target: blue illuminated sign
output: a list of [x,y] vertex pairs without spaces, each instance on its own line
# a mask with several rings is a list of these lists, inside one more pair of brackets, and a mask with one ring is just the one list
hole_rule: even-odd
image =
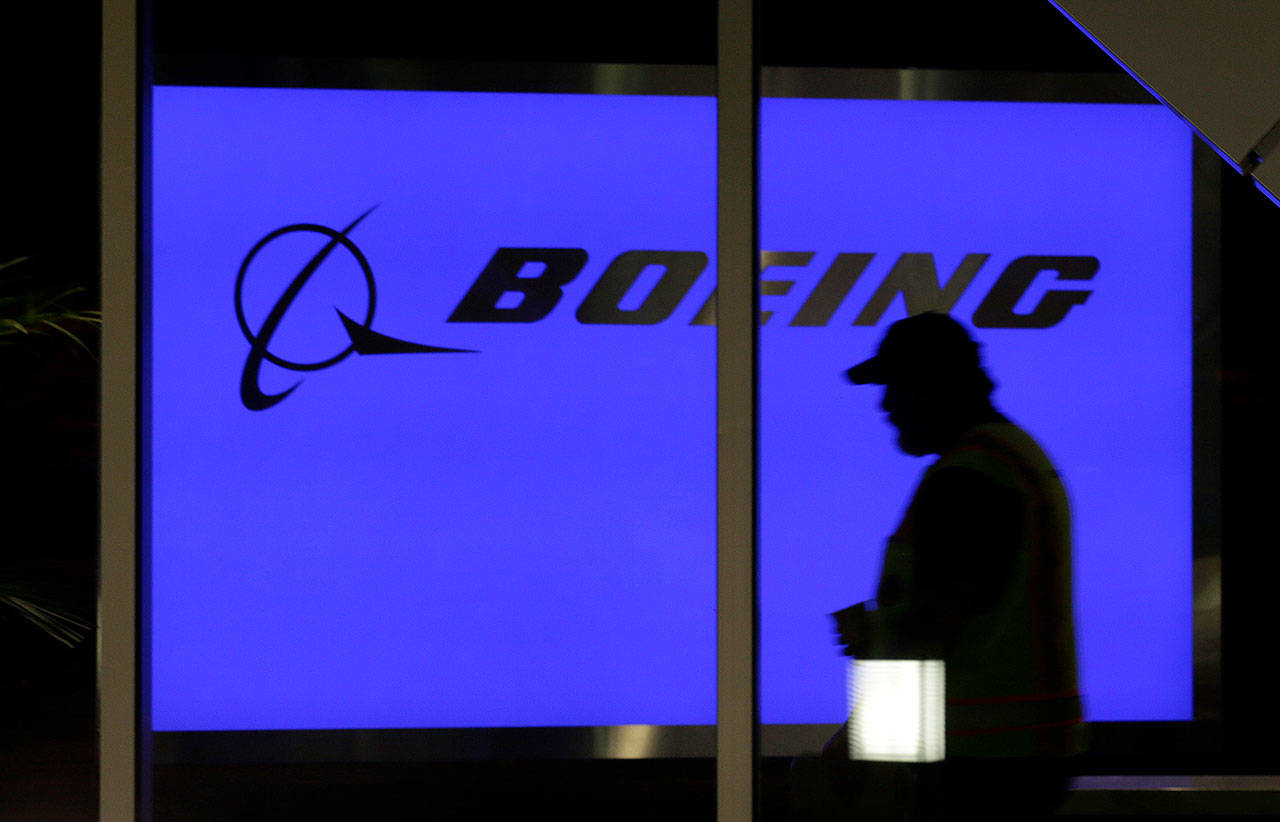
[[[680,97],[159,87],[154,94],[152,331],[150,336],[153,727],[160,730],[712,724],[715,720],[714,100]],[[767,99],[762,108],[762,682],[766,723],[840,722],[844,675],[826,614],[872,595],[881,548],[925,463],[897,453],[874,388],[851,388],[841,377],[907,309],[944,308],[977,327],[1003,410],[1041,438],[1065,477],[1075,510],[1077,620],[1088,717],[1097,720],[1191,718],[1191,258],[1190,137],[1176,118],[1157,106]]]

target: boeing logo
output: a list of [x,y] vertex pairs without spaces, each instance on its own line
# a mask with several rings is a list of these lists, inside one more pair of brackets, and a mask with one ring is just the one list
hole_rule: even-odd
[[[475,353],[464,350],[424,345],[394,338],[372,331],[371,325],[376,307],[376,285],[371,267],[361,251],[347,236],[374,209],[370,208],[340,232],[318,224],[298,223],[275,230],[258,241],[245,257],[238,272],[235,288],[235,306],[237,321],[251,347],[242,372],[240,391],[242,403],[250,410],[264,410],[278,404],[297,388],[301,381],[280,393],[268,394],[262,391],[259,382],[259,370],[264,359],[286,369],[298,371],[316,371],[335,365],[354,352],[361,355],[403,353]],[[357,322],[335,307],[336,321],[341,321],[350,344],[329,358],[320,361],[303,363],[287,360],[271,353],[269,345],[292,303],[319,267],[339,245],[354,256],[363,273],[368,294],[368,303],[363,322]],[[306,263],[277,300],[260,328],[255,333],[246,322],[243,304],[243,289],[246,276],[259,252],[270,243],[283,236],[295,232],[317,233],[329,238],[328,242]]]
[[[260,388],[259,371],[263,360],[295,371],[316,371],[336,365],[351,354],[432,353],[475,353],[469,350],[431,346],[388,336],[371,330],[376,304],[376,287],[371,265],[348,235],[374,210],[370,208],[341,230],[310,223],[291,224],[263,236],[246,255],[236,279],[235,302],[237,320],[250,348],[242,373],[240,391],[242,403],[250,410],[263,410],[278,404],[301,384],[271,395]],[[501,247],[496,251],[448,318],[450,323],[532,323],[547,317],[562,301],[565,286],[577,278],[587,264],[588,252],[581,248]],[[681,250],[630,250],[615,256],[575,310],[580,324],[651,325],[669,320],[709,263],[704,252]],[[270,352],[269,344],[293,302],[315,272],[340,247],[357,261],[365,281],[369,302],[362,321],[357,322],[335,306],[336,322],[341,322],[349,344],[326,359],[313,362],[293,362]],[[1034,282],[1050,275],[1056,282],[1091,281],[1101,265],[1096,257],[1076,255],[1027,255],[1008,262],[971,317],[974,327],[1043,329],[1058,325],[1072,308],[1085,303],[1093,291],[1079,287],[1046,289],[1031,310],[1016,311]],[[969,252],[949,274],[939,271],[933,254],[912,252],[899,255],[853,321],[854,326],[875,326],[900,294],[910,315],[928,310],[951,312],[992,255]],[[244,281],[260,251],[276,239],[295,232],[316,233],[329,241],[301,267],[255,332],[246,321],[242,298]],[[826,326],[876,257],[874,253],[839,252],[790,319],[789,326]],[[798,281],[771,272],[807,267],[817,253],[806,251],[765,251],[761,253],[761,297],[788,296]],[[715,325],[714,290],[692,318],[690,325]],[[648,293],[641,298],[629,293],[647,270]],[[763,310],[759,321],[768,323],[775,311]]]
[[[578,248],[503,248],[499,248],[450,316],[449,322],[534,322],[548,316],[564,295],[563,287],[576,278],[589,259],[586,250]],[[613,259],[577,309],[576,318],[583,324],[653,325],[669,318],[709,263],[706,253],[695,251],[634,250],[624,252]],[[1092,291],[1078,288],[1047,290],[1034,308],[1022,314],[1014,310],[1041,274],[1052,274],[1057,281],[1089,281],[1100,267],[1096,256],[1030,255],[1014,259],[1004,269],[974,313],[971,321],[976,327],[1042,329],[1059,324],[1072,307],[1085,303]],[[901,293],[909,314],[927,311],[951,312],[991,255],[983,253],[968,253],[941,286],[934,256],[928,253],[901,253],[853,322],[855,326],[876,326],[894,299]],[[876,256],[871,253],[839,253],[791,319],[790,326],[826,326]],[[769,277],[770,270],[807,266],[816,253],[805,251],[762,251],[760,290],[763,297],[789,295],[797,280]],[[638,306],[623,309],[620,304],[646,269],[660,268],[659,278]],[[715,321],[714,291],[691,320],[692,325],[712,325]],[[761,324],[769,322],[774,311],[761,311]]]

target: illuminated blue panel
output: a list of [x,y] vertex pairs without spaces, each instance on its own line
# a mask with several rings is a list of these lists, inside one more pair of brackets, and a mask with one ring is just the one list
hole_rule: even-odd
[[[157,730],[675,724],[714,723],[714,329],[694,323],[714,287],[713,258],[663,320],[635,325],[664,268],[645,266],[614,312],[577,313],[603,273],[626,251],[714,252],[714,101],[702,98],[189,88],[155,89],[151,474],[153,723]],[[837,722],[843,712],[843,670],[824,614],[869,595],[882,547],[923,464],[894,452],[875,389],[851,389],[839,377],[904,310],[898,299],[873,328],[851,325],[901,254],[931,254],[945,278],[967,254],[989,254],[955,310],[966,321],[1003,268],[1020,255],[1090,255],[1101,263],[1094,281],[1060,286],[1043,274],[1017,310],[1026,313],[1046,288],[1087,288],[1096,292],[1051,329],[983,331],[1002,407],[1041,438],[1066,476],[1077,515],[1077,594],[1084,680],[1090,719],[1190,718],[1190,150],[1185,128],[1157,106],[768,100],[763,115],[763,246],[813,254],[808,265],[765,273],[796,284],[763,302],[775,312],[763,331],[763,709],[766,722]],[[550,309],[536,322],[448,322],[499,249],[576,249],[521,269],[529,295],[509,284],[488,306],[498,313]],[[826,325],[788,325],[838,252],[875,255]],[[357,339],[362,348],[321,369],[291,371],[277,363],[322,363],[342,355]],[[560,299],[544,283],[557,273],[565,280]]]
[[[1076,617],[1087,718],[1094,720],[1191,719],[1191,136],[1174,116],[1157,106],[948,102],[768,100],[762,116],[762,246],[819,252],[804,269],[770,269],[763,277],[798,280],[785,297],[762,297],[763,307],[777,312],[762,329],[762,696],[765,721],[791,723],[841,715],[841,696],[831,687],[843,665],[831,657],[829,612],[873,596],[883,541],[893,531],[927,461],[903,456],[880,409],[881,389],[841,385],[841,371],[872,353],[886,325],[906,315],[899,296],[874,329],[850,327],[903,253],[930,253],[944,282],[970,254],[990,254],[952,312],[966,323],[1011,260],[1028,255],[1092,256],[1100,265],[1090,282],[1055,282],[1051,271],[1039,276],[1015,310],[1030,313],[1047,289],[1087,289],[1095,292],[1049,329],[975,329],[997,387],[995,404],[1039,438],[1064,477],[1074,514]],[[787,325],[838,252],[875,253],[847,299],[824,328]]]

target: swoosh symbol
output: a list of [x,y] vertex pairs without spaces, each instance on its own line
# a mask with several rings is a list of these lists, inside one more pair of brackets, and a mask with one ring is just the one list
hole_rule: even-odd
[[[374,210],[375,206],[362,214],[340,232],[322,225],[305,223],[289,225],[271,232],[256,243],[242,262],[236,281],[235,300],[237,320],[251,348],[243,369],[240,384],[241,401],[248,410],[266,410],[284,400],[301,384],[301,380],[281,393],[266,394],[260,387],[259,374],[263,359],[290,370],[311,371],[332,367],[354,352],[362,355],[398,353],[477,353],[470,350],[430,346],[398,339],[374,331],[370,328],[376,306],[376,286],[371,267],[361,251],[347,236],[366,217]],[[292,362],[268,351],[269,343],[291,305],[311,277],[328,256],[340,245],[355,257],[363,273],[369,294],[369,306],[363,323],[357,322],[336,309],[351,343],[344,350],[323,361],[311,363]],[[326,245],[308,261],[283,292],[256,333],[251,330],[244,316],[242,295],[244,279],[252,261],[265,246],[283,235],[296,232],[318,233],[330,238]]]

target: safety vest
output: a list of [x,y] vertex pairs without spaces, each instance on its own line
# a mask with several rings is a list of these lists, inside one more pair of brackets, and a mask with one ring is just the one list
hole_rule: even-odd
[[[956,466],[974,470],[1015,493],[1024,505],[1023,533],[1012,577],[992,607],[958,625],[945,650],[947,757],[1062,756],[1082,752],[1085,742],[1081,702],[1077,681],[1072,605],[1069,510],[1063,485],[1047,457],[1030,436],[1009,422],[978,425],[927,470],[922,485],[932,473]],[[914,501],[887,546],[881,580],[882,599],[872,621],[872,645],[892,657],[894,624],[907,617],[912,607],[915,510]]]

